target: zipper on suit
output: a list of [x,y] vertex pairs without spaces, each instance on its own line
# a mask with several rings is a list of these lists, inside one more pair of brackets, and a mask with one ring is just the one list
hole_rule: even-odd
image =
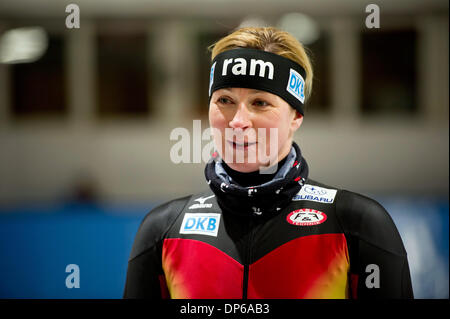
[[249,270],[249,266],[252,259],[252,245],[254,232],[253,227],[253,220],[254,218],[253,213],[249,218],[249,235],[247,241],[246,253],[246,257],[244,265],[243,284],[243,294],[242,298],[244,299],[248,299],[247,294],[248,296],[248,292]]

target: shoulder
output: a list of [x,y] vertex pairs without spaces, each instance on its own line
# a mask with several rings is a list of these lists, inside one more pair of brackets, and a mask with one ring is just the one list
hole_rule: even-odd
[[380,203],[373,199],[364,195],[351,191],[327,185],[313,181],[308,181],[310,184],[336,191],[335,200],[336,215],[345,233],[349,235],[354,236],[371,244],[395,254],[400,255],[406,254],[401,238],[393,220],[390,215]]
[[153,246],[162,239],[164,235],[170,228],[182,211],[193,195],[189,195],[166,202],[154,208],[145,215],[138,229],[134,242],[130,257],[132,259]]

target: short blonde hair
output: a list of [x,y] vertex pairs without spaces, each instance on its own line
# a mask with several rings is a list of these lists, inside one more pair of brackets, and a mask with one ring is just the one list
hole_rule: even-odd
[[289,33],[278,29],[274,27],[245,27],[236,30],[230,34],[224,37],[209,47],[208,48],[211,53],[211,61],[219,54],[226,51],[237,48],[252,48],[274,53],[291,60],[303,67],[306,73],[305,86],[305,95],[308,99],[312,91],[313,69],[309,58],[303,45],[293,36]]

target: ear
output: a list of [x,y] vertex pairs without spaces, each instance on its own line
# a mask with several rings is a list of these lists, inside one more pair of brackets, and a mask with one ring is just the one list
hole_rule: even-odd
[[301,125],[303,121],[303,115],[301,114],[296,110],[295,111],[294,118],[292,119],[291,126],[292,133],[294,133]]

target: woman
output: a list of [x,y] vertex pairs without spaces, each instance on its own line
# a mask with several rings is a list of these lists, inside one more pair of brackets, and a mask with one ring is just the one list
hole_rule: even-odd
[[294,132],[302,125],[304,104],[311,90],[313,72],[307,55],[301,44],[289,34],[274,28],[242,28],[218,41],[213,47],[209,92],[209,118],[217,150],[204,169],[209,190],[202,193],[174,200],[156,208],[146,216],[138,231],[130,258],[124,297],[129,298],[389,298],[413,298],[406,251],[394,223],[382,206],[370,198],[313,181],[308,177],[308,166],[293,138]]

